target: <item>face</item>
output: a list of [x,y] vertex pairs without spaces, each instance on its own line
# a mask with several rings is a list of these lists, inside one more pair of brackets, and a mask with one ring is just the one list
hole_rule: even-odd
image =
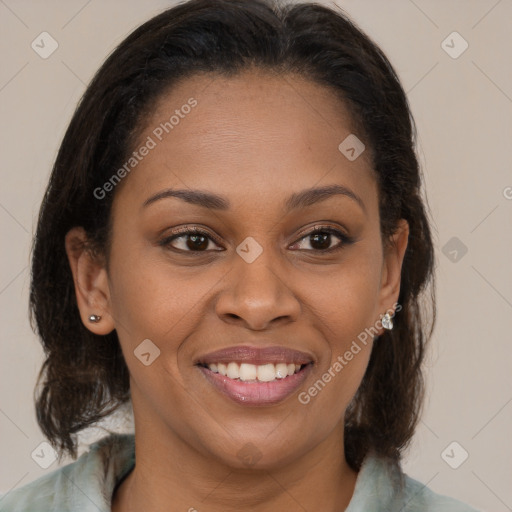
[[[383,331],[378,319],[397,302],[402,261],[408,232],[403,222],[391,249],[384,250],[379,225],[378,190],[366,150],[356,160],[347,158],[337,147],[354,131],[348,112],[329,90],[293,75],[275,76],[256,70],[231,78],[198,75],[185,81],[161,98],[137,144],[137,162],[116,189],[113,210],[113,237],[108,270],[82,256],[75,260],[70,255],[81,313],[88,328],[101,335],[116,329],[131,376],[131,390],[137,430],[192,447],[205,456],[242,468],[250,457],[261,467],[271,468],[300,457],[343,432],[344,412],[362,380],[372,348],[373,335],[361,335],[368,327]],[[84,319],[99,309],[104,319],[93,326]],[[67,244],[79,231],[68,233]]]

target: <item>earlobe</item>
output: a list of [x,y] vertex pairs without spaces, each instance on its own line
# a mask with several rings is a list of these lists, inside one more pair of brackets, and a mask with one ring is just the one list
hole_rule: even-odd
[[383,261],[382,277],[380,293],[379,307],[382,314],[389,311],[391,314],[394,310],[394,304],[398,302],[398,297],[400,292],[401,276],[401,272],[404,258],[408,243],[409,231],[409,223],[404,219],[400,219],[397,229],[391,238],[385,250]]
[[111,332],[115,327],[115,323],[111,314],[110,299],[110,294],[107,271],[102,261],[87,248],[87,236],[83,227],[75,227],[68,232],[65,237],[65,247],[73,277],[77,303],[83,323],[91,332],[100,335],[105,335]]

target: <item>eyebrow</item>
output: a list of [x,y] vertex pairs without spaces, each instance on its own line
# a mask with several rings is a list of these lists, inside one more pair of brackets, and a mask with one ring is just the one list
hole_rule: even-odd
[[[285,202],[285,209],[287,212],[299,208],[304,208],[325,200],[337,195],[348,197],[355,201],[366,214],[366,208],[364,203],[361,198],[348,188],[338,184],[321,187],[307,189],[297,193],[292,194]],[[157,201],[166,198],[178,198],[188,203],[199,206],[215,210],[229,210],[230,206],[230,201],[223,197],[213,193],[199,190],[186,189],[166,189],[148,198],[143,204],[144,208]]]

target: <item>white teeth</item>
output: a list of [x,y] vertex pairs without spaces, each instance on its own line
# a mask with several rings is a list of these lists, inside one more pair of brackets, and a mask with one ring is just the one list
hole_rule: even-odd
[[257,365],[249,364],[245,363],[239,364],[235,362],[231,362],[227,364],[220,363],[207,365],[211,371],[222,375],[232,379],[238,379],[242,381],[253,381],[257,380],[261,382],[270,382],[278,379],[282,379],[299,371],[302,365],[290,363],[288,364],[285,363]]
[[276,379],[276,375],[275,368],[274,364],[268,364],[264,365],[261,365],[257,367],[257,377],[259,381],[264,382],[268,382],[272,381]]
[[242,363],[240,366],[239,377],[241,381],[255,380],[257,377],[257,368],[255,365]]
[[275,365],[276,373],[276,378],[280,379],[284,378],[288,375],[287,366],[287,365],[283,363],[278,363],[280,364]]
[[227,376],[232,379],[238,379],[239,377],[239,367],[237,363],[233,362],[232,362],[227,365]]

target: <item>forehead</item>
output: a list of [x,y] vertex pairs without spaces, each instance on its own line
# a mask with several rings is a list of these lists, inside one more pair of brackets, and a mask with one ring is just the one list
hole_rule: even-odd
[[348,136],[355,135],[352,119],[345,106],[330,89],[291,74],[273,74],[259,70],[253,70],[231,77],[208,74],[196,75],[181,82],[159,98],[153,112],[147,119],[135,151],[146,145],[151,147],[123,183],[123,197],[130,202],[143,203],[146,198],[164,188],[193,188],[213,191],[240,201],[246,198],[263,201],[306,188],[339,183],[356,190],[369,201],[376,190],[368,151],[364,151],[357,159],[351,161],[340,151],[339,146]]

